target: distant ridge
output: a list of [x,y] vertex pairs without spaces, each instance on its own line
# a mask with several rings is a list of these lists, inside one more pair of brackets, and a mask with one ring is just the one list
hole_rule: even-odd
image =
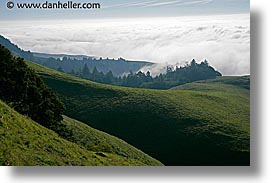
[[91,71],[95,67],[100,71],[104,73],[111,71],[116,76],[120,76],[126,73],[139,71],[144,66],[152,65],[153,63],[145,61],[130,61],[122,58],[114,59],[105,58],[93,56],[79,55],[55,54],[40,53],[28,51],[23,50],[6,38],[0,34],[0,44],[10,50],[13,55],[21,57],[30,61],[34,62],[52,69],[57,70],[61,67],[64,72],[68,73],[74,70],[76,72],[84,68],[85,63]]
[[82,55],[78,55],[64,54],[52,54],[44,53],[32,52],[35,57],[46,58],[50,58],[61,59],[61,60],[65,57],[72,59],[74,59],[81,60],[85,58],[85,59],[92,58],[97,59],[97,57],[93,56]]

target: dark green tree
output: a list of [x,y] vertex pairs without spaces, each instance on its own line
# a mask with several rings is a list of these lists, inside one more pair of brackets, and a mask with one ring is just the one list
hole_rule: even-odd
[[91,74],[89,69],[87,65],[88,64],[85,64],[82,70],[82,77],[86,79],[90,79],[91,78]]
[[106,73],[105,78],[105,83],[108,84],[112,84],[114,82],[115,78],[112,72],[113,71],[110,71]]
[[64,72],[64,71],[62,67],[60,67],[62,66],[58,67],[57,71],[65,73]]
[[22,58],[17,58],[12,56],[9,50],[0,45],[0,99],[4,101],[20,113],[28,116],[37,122],[46,127],[57,131],[62,128],[62,115],[64,111],[64,106],[58,97],[53,92],[34,71],[27,66]]

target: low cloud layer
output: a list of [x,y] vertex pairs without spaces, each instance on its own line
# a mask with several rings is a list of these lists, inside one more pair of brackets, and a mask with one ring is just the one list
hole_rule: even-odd
[[168,64],[174,65],[175,64],[180,65],[194,58],[198,61],[206,59],[218,70],[225,75],[241,75],[250,73],[250,19],[249,15],[225,15],[221,16],[203,16],[168,18],[136,19],[92,20],[81,22],[77,21],[69,22],[38,22],[10,23],[1,22],[0,27],[0,34],[4,35],[25,50],[48,53],[83,54],[94,56],[98,56],[113,58],[121,57],[132,60],[145,60],[161,64],[149,69],[153,73],[161,72],[161,68]]

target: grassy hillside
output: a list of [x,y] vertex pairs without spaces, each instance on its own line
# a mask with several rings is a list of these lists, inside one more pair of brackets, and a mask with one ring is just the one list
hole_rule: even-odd
[[250,76],[224,76],[222,77],[218,77],[214,79],[204,80],[191,83],[189,83],[171,88],[170,90],[187,90],[206,91],[217,91],[234,93],[237,91],[233,89],[247,89],[242,91],[244,91],[248,92],[250,89]]
[[[80,79],[42,67],[32,63],[27,63],[33,68],[42,76],[44,80],[60,97],[66,106],[66,115],[84,122],[91,126],[121,138],[131,144],[167,165],[249,165],[249,143],[250,139],[249,128],[249,90],[244,87],[241,87],[224,82],[220,86],[213,84],[205,84],[201,89],[183,90],[169,90],[163,91],[159,90],[139,89],[127,88],[104,85]],[[206,85],[210,89],[203,89]]]
[[83,147],[88,150],[95,152],[102,153],[100,152],[106,153],[110,153],[122,156],[127,158],[134,159],[143,163],[147,165],[153,165],[157,166],[162,165],[160,162],[145,154],[141,151],[134,147],[128,144],[124,141],[108,134],[95,129],[83,123],[71,118],[65,116],[63,121],[65,128],[71,130],[73,135],[66,139]]
[[[0,102],[0,165],[32,166],[33,165],[49,165],[53,166],[58,165],[106,165],[104,166],[113,165],[156,165],[156,163],[152,164],[144,163],[136,159],[132,159],[128,157],[117,155],[111,152],[107,153],[89,151],[82,147],[61,138],[54,132],[43,127],[37,123],[13,110],[1,101]],[[73,121],[70,119],[65,117],[65,121]],[[80,122],[68,122],[72,125]],[[108,140],[109,136],[106,134],[104,135]],[[100,137],[101,132],[96,131],[99,135]]]

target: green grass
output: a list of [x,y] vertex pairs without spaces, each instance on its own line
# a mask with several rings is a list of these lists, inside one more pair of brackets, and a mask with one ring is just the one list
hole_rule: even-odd
[[[118,166],[126,165],[130,166],[137,165],[161,165],[156,161],[152,160],[147,162],[136,160],[138,159],[125,156],[121,156],[114,153],[112,151],[106,152],[99,150],[93,151],[89,151],[85,148],[81,146],[63,139],[58,136],[55,132],[43,127],[29,118],[18,113],[9,107],[0,100],[0,165],[19,166],[35,166],[33,165],[50,166],[71,165],[75,166],[90,165],[96,166],[103,165],[101,166],[120,165]],[[99,136],[95,137],[102,142],[107,142],[110,136],[101,132],[92,130],[87,127],[88,131]],[[65,117],[65,122],[69,125],[75,125],[78,129],[84,128],[84,126],[69,118]],[[113,139],[115,140],[109,144],[118,144],[117,148],[121,143],[126,147],[126,143],[118,139]],[[107,138],[105,140],[99,138]],[[84,132],[85,128],[81,130]]]
[[227,76],[219,77],[215,79],[206,80],[202,81],[199,81],[199,83],[222,83],[231,85],[241,87],[239,88],[250,89],[250,76],[248,75],[246,76]]
[[250,93],[250,76],[222,76],[224,77],[219,77],[215,79],[204,80],[186,84],[171,88],[170,90],[187,90],[205,92],[210,93],[208,92],[215,93],[226,93],[235,95],[242,98],[249,99]]
[[222,76],[224,77],[219,77],[214,79],[204,80],[191,83],[189,83],[171,88],[170,90],[188,90],[203,91],[224,92],[236,94],[242,94],[239,92],[245,92],[245,95],[249,95],[250,85],[250,76]]
[[177,90],[161,90],[137,89],[105,85],[81,79],[51,70],[33,63],[27,63],[33,68],[42,76],[44,80],[60,97],[65,104],[66,108],[66,115],[82,121],[95,128],[101,130],[118,137],[133,145],[153,157],[159,160],[166,165],[249,165],[250,149],[249,150],[250,134],[249,115],[250,117],[249,94],[249,83],[246,83],[242,80],[250,80],[239,77],[231,78],[222,77],[215,80],[203,81],[183,86]]
[[99,152],[110,153],[137,160],[145,164],[150,165],[162,165],[160,162],[145,154],[141,151],[134,147],[128,144],[124,141],[108,134],[92,128],[89,126],[83,123],[71,118],[65,116],[62,118],[64,118],[63,122],[66,126],[65,127],[70,130],[72,131],[72,136],[68,138],[68,140],[77,144],[83,147],[88,150],[95,152]]

